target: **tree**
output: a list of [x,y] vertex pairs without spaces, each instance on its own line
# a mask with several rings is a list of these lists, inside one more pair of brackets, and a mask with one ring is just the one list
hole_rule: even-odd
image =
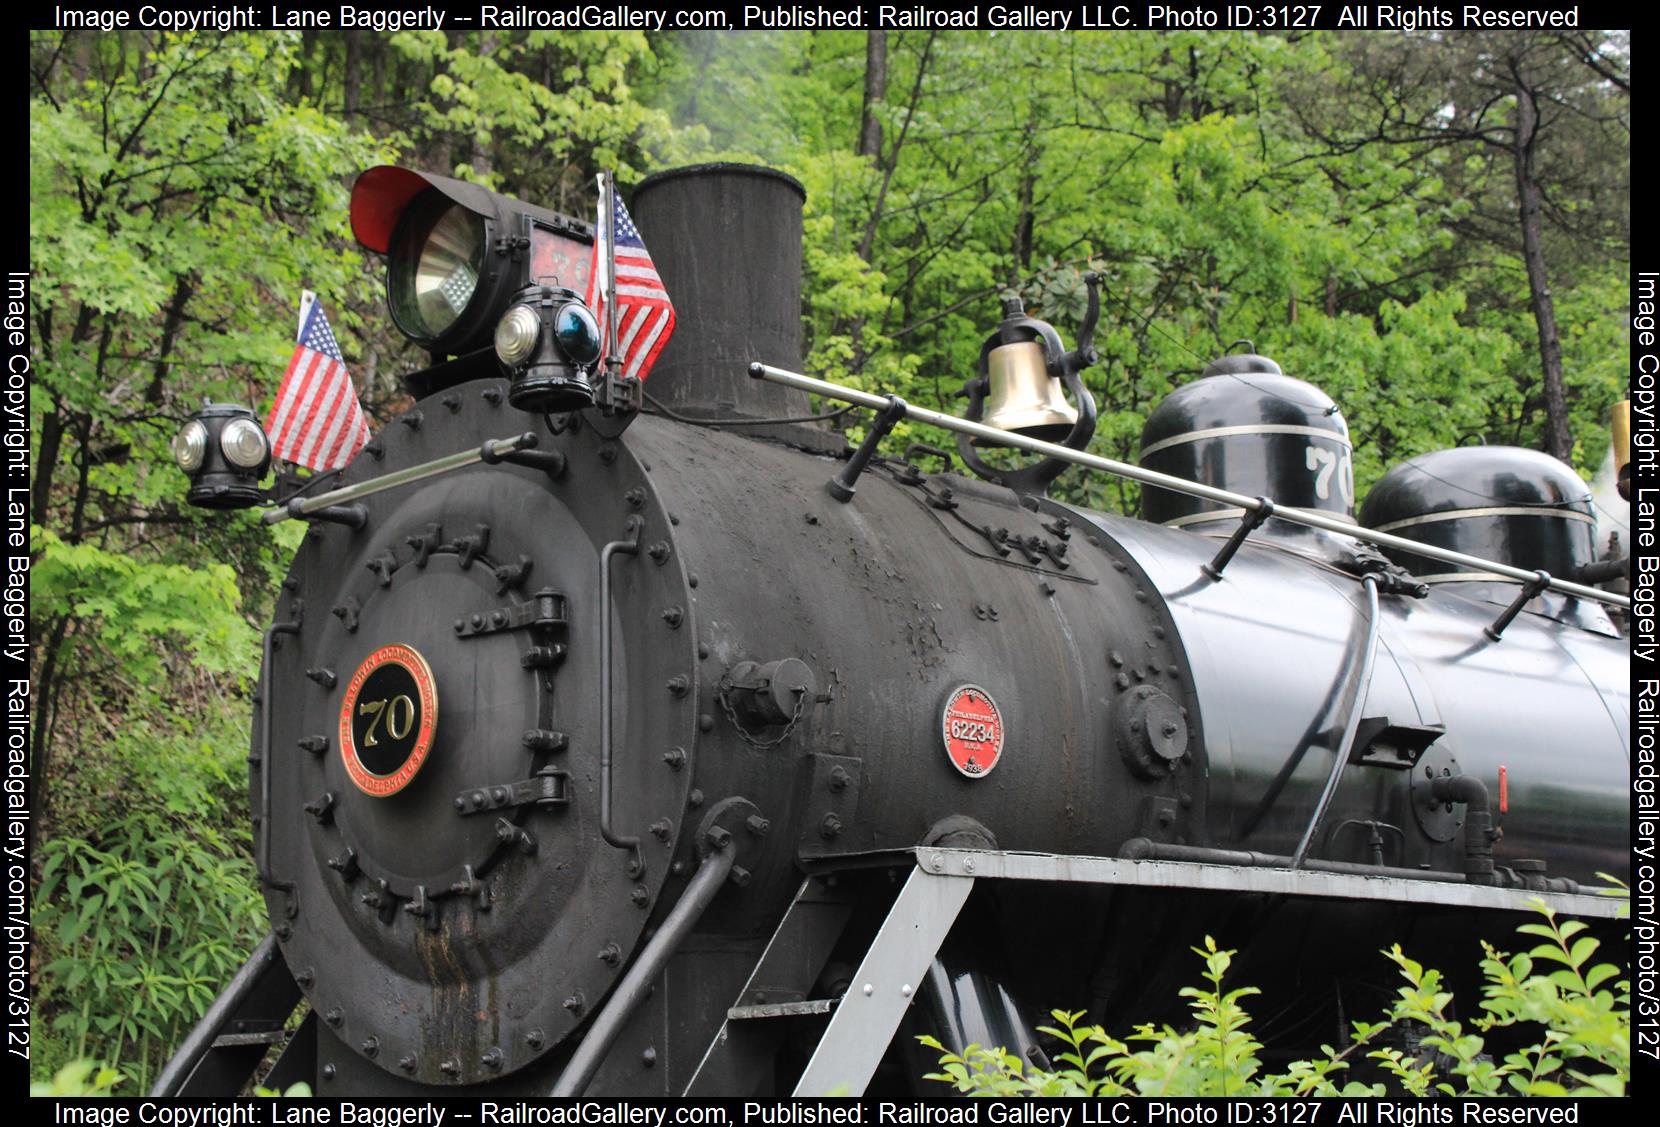
[[[1352,66],[1340,98],[1322,101],[1335,112],[1305,117],[1315,135],[1346,150],[1377,144],[1405,147],[1415,160],[1441,166],[1462,185],[1473,205],[1462,226],[1485,242],[1517,254],[1523,263],[1536,333],[1547,452],[1568,462],[1574,455],[1548,235],[1551,226],[1583,244],[1578,253],[1568,251],[1568,277],[1587,255],[1629,243],[1629,219],[1624,204],[1629,173],[1629,56],[1627,40],[1620,33],[1485,32],[1448,36],[1426,33],[1398,38],[1348,37],[1345,51]],[[1508,165],[1508,188],[1498,207],[1489,163],[1496,159]],[[1442,158],[1468,156],[1467,168]]]
[[[286,105],[281,91],[299,41],[289,36],[39,34],[31,40],[31,235],[35,272],[31,313],[40,350],[31,405],[38,442],[31,496],[37,558],[73,548],[119,555],[124,563],[107,574],[161,602],[204,557],[234,561],[242,575],[262,576],[273,561],[271,543],[243,522],[206,522],[180,504],[168,443],[202,396],[262,404],[270,378],[287,351],[288,310],[303,284],[344,291],[358,266],[328,245],[344,227],[344,174],[369,153],[338,124],[311,108]],[[83,599],[49,567],[36,571],[37,698],[34,735],[39,818],[47,817],[55,725],[68,693],[125,681],[125,670],[109,664],[112,634],[153,634],[153,644],[170,649],[182,623],[157,616],[114,617],[114,607]],[[201,613],[235,610],[233,586]],[[290,234],[274,242],[263,236],[275,228]]]

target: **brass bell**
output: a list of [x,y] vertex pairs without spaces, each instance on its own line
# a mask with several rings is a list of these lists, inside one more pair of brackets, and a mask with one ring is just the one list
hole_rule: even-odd
[[[987,358],[988,394],[984,421],[986,425],[1044,441],[1061,441],[1068,436],[1079,417],[1078,411],[1066,398],[1060,380],[1049,372],[1042,343],[1029,340],[1005,344],[992,348]],[[975,439],[975,445],[993,445],[989,440]]]

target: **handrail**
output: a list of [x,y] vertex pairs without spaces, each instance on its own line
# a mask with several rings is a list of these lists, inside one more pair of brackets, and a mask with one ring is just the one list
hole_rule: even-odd
[[499,459],[537,447],[538,441],[536,434],[530,432],[510,438],[487,441],[481,448],[465,450],[304,499],[295,499],[262,515],[261,519],[264,524],[273,524],[292,518],[304,517],[331,507],[478,463]]
[[[1268,503],[1275,518],[1454,565],[1488,571],[1523,583],[1538,581],[1540,573],[1350,524],[1325,513],[1277,505],[1270,500],[1252,497],[970,421],[906,403],[905,418],[1034,453],[1055,458],[1227,506],[1255,512]],[[888,408],[891,398],[759,363],[749,365],[750,376],[858,406],[879,410]],[[1631,598],[1549,576],[1548,589],[1579,598],[1630,609]]]

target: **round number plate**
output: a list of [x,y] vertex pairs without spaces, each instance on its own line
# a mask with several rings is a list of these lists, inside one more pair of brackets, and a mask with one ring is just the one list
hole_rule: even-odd
[[434,739],[438,708],[434,677],[425,659],[409,645],[391,644],[372,652],[359,666],[348,681],[339,721],[339,742],[345,769],[355,786],[368,795],[382,798],[397,793],[411,782],[426,760]]
[[949,759],[959,772],[971,778],[983,776],[995,767],[1001,756],[1004,740],[1004,726],[1000,711],[987,692],[974,684],[959,686],[947,697],[942,714],[942,734]]

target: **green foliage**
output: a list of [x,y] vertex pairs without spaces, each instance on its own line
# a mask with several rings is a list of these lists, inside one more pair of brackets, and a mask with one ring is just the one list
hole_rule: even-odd
[[259,933],[262,907],[252,882],[244,841],[147,813],[133,813],[92,840],[62,836],[45,844],[39,905],[34,921],[50,954],[41,1001],[58,1009],[52,1029],[80,1054],[96,1043],[144,1090],[171,1045],[188,1030],[243,959]]
[[[1253,987],[1223,989],[1233,952],[1218,950],[1212,938],[1193,951],[1205,961],[1204,986],[1183,988],[1195,1023],[1189,1029],[1141,1025],[1125,1040],[1114,1039],[1099,1025],[1081,1025],[1084,1014],[1054,1010],[1056,1026],[1039,1028],[1060,1043],[1055,1071],[1037,1069],[1007,1051],[971,1044],[961,1056],[950,1052],[930,1035],[919,1040],[940,1053],[941,1071],[926,1076],[972,1096],[1378,1096],[1394,1091],[1414,1096],[1623,1096],[1630,1079],[1630,986],[1613,964],[1591,962],[1598,945],[1580,920],[1561,921],[1541,903],[1544,922],[1520,925],[1519,932],[1545,940],[1526,953],[1509,956],[1484,943],[1482,1015],[1467,1026],[1450,1016],[1454,1000],[1440,973],[1405,956],[1398,945],[1385,952],[1405,981],[1380,1023],[1354,1022],[1350,1043],[1340,1051],[1323,1045],[1318,1059],[1293,1061],[1283,1072],[1265,1072],[1242,1000],[1261,993]],[[1512,1028],[1540,1039],[1495,1061],[1486,1034]],[[1342,1077],[1362,1048],[1382,1079],[1374,1082]]]
[[[1370,104],[1347,86],[1361,64],[1340,37],[1184,32],[1154,36],[958,35],[891,31],[886,38],[885,94],[872,108],[884,135],[875,157],[856,152],[867,69],[867,36],[839,32],[807,35],[689,33],[671,40],[650,90],[683,130],[704,129],[706,158],[765,160],[789,169],[808,187],[806,315],[812,372],[949,411],[996,316],[997,292],[1012,288],[1069,336],[1082,313],[1081,269],[1101,270],[1108,288],[1097,343],[1104,362],[1085,376],[1102,410],[1095,448],[1134,461],[1143,418],[1164,394],[1238,339],[1249,339],[1295,374],[1328,389],[1344,409],[1355,436],[1360,492],[1388,467],[1413,454],[1474,440],[1537,446],[1543,421],[1537,343],[1521,256],[1506,242],[1460,236],[1485,222],[1513,181],[1502,163],[1467,169],[1461,155],[1379,138],[1337,142],[1326,127],[1327,103],[1341,91],[1355,105]],[[1557,285],[1576,466],[1589,472],[1606,448],[1606,415],[1626,366],[1624,268],[1590,270],[1574,255]],[[1071,475],[1059,485],[1074,502],[1134,510],[1135,487]],[[1437,87],[1400,96],[1435,101]]]
[[113,1088],[124,1079],[116,1069],[100,1066],[91,1060],[79,1059],[66,1064],[47,1081],[33,1081],[30,1086],[30,1096],[35,1097],[95,1097],[111,1095]]
[[31,598],[36,601],[32,612],[50,618],[69,617],[84,624],[83,642],[117,664],[123,679],[136,689],[156,685],[167,671],[171,654],[186,654],[199,669],[222,674],[241,672],[258,636],[239,612],[240,596],[234,571],[222,562],[192,565],[157,562],[87,543],[67,544],[51,531],[37,526],[32,531]]

